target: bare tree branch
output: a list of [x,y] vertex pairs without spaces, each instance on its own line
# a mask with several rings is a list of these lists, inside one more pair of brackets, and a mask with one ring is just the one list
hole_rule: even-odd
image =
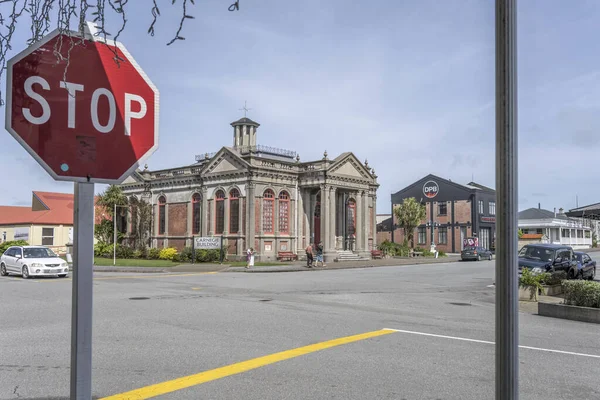
[[[52,20],[56,21],[55,26],[61,33],[67,36],[72,36],[71,31],[77,31],[80,40],[70,40],[66,58],[62,51],[64,43],[60,39],[56,42],[54,50],[58,63],[66,60],[65,79],[71,50],[77,45],[85,45],[84,36],[86,22],[90,17],[97,30],[97,36],[102,37],[104,44],[108,43],[109,38],[115,42],[126,28],[128,20],[126,9],[129,0],[0,0],[0,80],[6,68],[7,54],[12,49],[13,41],[13,34],[23,14],[29,14],[30,36],[26,42],[28,46],[40,40],[51,30]],[[179,40],[186,40],[181,34],[185,20],[195,18],[188,13],[189,4],[195,5],[194,0],[181,0],[182,14],[178,28],[173,39],[166,44],[170,45]],[[155,28],[160,12],[156,0],[145,1],[150,7],[152,19],[148,32],[152,37],[155,33]],[[107,29],[105,21],[111,12],[120,17],[121,23],[114,37]],[[121,61],[115,49],[109,47],[114,54],[114,59],[117,64]],[[239,10],[239,0],[229,7],[230,11]],[[2,89],[0,90],[0,106],[4,105]],[[171,5],[175,5],[178,0],[171,0]],[[76,23],[76,29],[70,28]]]

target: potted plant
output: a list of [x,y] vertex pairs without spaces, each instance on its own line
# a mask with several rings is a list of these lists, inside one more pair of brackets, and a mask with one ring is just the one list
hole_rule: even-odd
[[519,300],[532,301],[538,302],[538,294],[545,294],[543,282],[549,279],[551,274],[547,273],[532,273],[528,268],[523,268],[521,277],[519,279]]
[[561,294],[563,292],[561,282],[568,279],[566,271],[556,271],[549,274],[548,278],[543,281],[542,284],[543,290],[547,296],[553,296]]

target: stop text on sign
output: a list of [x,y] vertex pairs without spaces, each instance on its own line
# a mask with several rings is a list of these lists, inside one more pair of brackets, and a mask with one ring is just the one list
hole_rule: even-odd
[[[111,91],[105,88],[97,88],[92,93],[90,109],[90,117],[94,128],[101,133],[109,133],[114,129],[117,115],[117,108],[114,95]],[[49,103],[42,95],[34,90],[34,85],[39,85],[44,90],[49,91],[51,88],[47,80],[39,76],[31,76],[24,81],[24,90],[27,96],[38,102],[42,110],[42,114],[38,116],[34,116],[30,109],[26,107],[22,108],[23,115],[26,120],[32,124],[41,125],[49,121],[52,112]],[[139,95],[125,92],[124,95],[124,132],[125,136],[131,136],[131,119],[141,119],[147,114],[147,106],[145,100]],[[65,94],[68,98],[68,128],[76,129],[76,108],[77,92],[85,92],[85,88],[83,84],[61,81],[60,87],[66,89]],[[101,98],[105,98],[108,103],[109,114],[107,119],[103,125],[98,114],[98,106]],[[132,106],[135,101],[140,109],[134,112]]]

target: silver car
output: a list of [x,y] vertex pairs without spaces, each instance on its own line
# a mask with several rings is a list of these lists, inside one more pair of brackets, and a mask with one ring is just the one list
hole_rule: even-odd
[[25,279],[36,276],[51,276],[66,277],[68,273],[69,269],[67,262],[59,257],[49,248],[42,246],[12,246],[5,251],[0,258],[0,275],[5,276],[11,274],[21,275]]

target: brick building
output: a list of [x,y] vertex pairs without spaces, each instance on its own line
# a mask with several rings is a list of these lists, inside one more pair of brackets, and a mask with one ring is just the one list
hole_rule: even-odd
[[[152,205],[151,246],[161,248],[171,246],[179,249],[191,245],[193,236],[221,236],[229,259],[244,258],[247,247],[254,247],[258,260],[276,259],[278,252],[290,251],[302,256],[309,243],[323,242],[325,261],[332,261],[342,254],[347,257],[370,258],[370,250],[376,246],[376,194],[379,186],[374,169],[350,152],[345,152],[331,159],[325,151],[321,159],[301,162],[299,156],[292,151],[257,145],[258,123],[245,117],[232,123],[232,147],[223,147],[215,153],[196,156],[195,164],[155,171],[147,169],[135,171],[121,186],[126,196],[145,200]],[[131,232],[133,218],[130,214],[127,220],[127,232]]]
[[495,249],[496,201],[496,195],[495,190],[473,182],[463,185],[430,174],[405,188],[391,195],[392,219],[387,226],[391,231],[392,242],[401,243],[405,240],[403,229],[398,226],[393,211],[396,206],[402,203],[404,199],[412,197],[426,206],[426,217],[419,226],[414,235],[415,240],[414,245],[424,248],[429,248],[433,241],[438,251],[451,252],[460,252],[463,247],[463,239],[470,237],[477,237],[481,246],[490,249]]

